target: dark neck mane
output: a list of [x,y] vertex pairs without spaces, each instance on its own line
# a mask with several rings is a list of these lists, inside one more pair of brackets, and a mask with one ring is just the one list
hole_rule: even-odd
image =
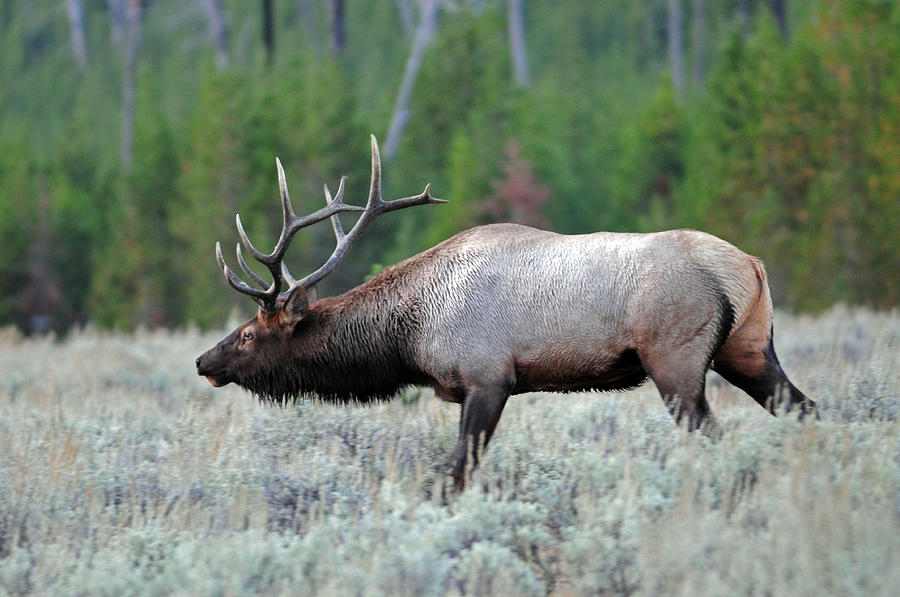
[[289,344],[289,362],[275,364],[242,385],[265,400],[282,403],[306,395],[339,401],[366,401],[390,398],[404,387],[421,381],[422,375],[415,367],[409,354],[408,341],[418,328],[411,311],[398,307],[395,294],[373,280],[340,296],[324,298],[312,304]]

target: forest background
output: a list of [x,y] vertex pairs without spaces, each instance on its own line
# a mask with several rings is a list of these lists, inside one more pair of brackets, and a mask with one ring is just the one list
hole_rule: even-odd
[[[17,0],[0,2],[0,322],[28,331],[57,330],[92,321],[110,327],[220,325],[236,309],[249,314],[253,303],[229,290],[213,258],[216,240],[226,249],[237,240],[233,215],[239,211],[256,246],[271,247],[281,226],[274,156],[283,160],[297,213],[313,211],[323,203],[322,183],[332,186],[346,173],[349,202],[363,203],[368,186],[368,132],[382,140],[386,199],[415,194],[429,181],[434,194],[451,202],[380,219],[323,286],[326,293],[342,292],[376,270],[481,222],[516,221],[568,233],[695,227],[723,237],[767,262],[777,304],[795,310],[817,310],[841,301],[890,309],[900,300],[900,4],[890,0],[636,0],[627,2],[510,0],[261,0]],[[334,248],[330,227],[324,224],[298,234],[289,258],[293,272],[313,271]]]

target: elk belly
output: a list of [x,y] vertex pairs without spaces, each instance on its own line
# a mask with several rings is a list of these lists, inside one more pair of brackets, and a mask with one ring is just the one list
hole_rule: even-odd
[[517,381],[513,393],[520,393],[534,391],[573,391],[612,390],[629,389],[640,385],[647,379],[647,373],[643,368],[634,350],[626,350],[616,355],[567,353],[563,354],[543,353],[540,358],[527,362],[518,362],[516,368]]

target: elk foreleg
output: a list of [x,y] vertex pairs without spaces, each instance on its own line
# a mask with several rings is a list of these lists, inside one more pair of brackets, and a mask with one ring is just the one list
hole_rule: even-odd
[[491,386],[471,388],[462,404],[459,439],[453,452],[450,472],[454,480],[456,490],[461,491],[465,488],[466,475],[477,467],[480,454],[492,436],[509,395],[512,384],[506,383]]

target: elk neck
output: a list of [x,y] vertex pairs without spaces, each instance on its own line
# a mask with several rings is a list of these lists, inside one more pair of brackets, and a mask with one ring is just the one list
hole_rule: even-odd
[[405,304],[395,289],[371,279],[365,284],[337,297],[327,297],[313,303],[299,325],[290,344],[292,368],[300,394],[312,394],[332,400],[367,400],[389,398],[405,386],[421,382],[421,377],[409,353],[410,340],[420,329],[414,304]]

